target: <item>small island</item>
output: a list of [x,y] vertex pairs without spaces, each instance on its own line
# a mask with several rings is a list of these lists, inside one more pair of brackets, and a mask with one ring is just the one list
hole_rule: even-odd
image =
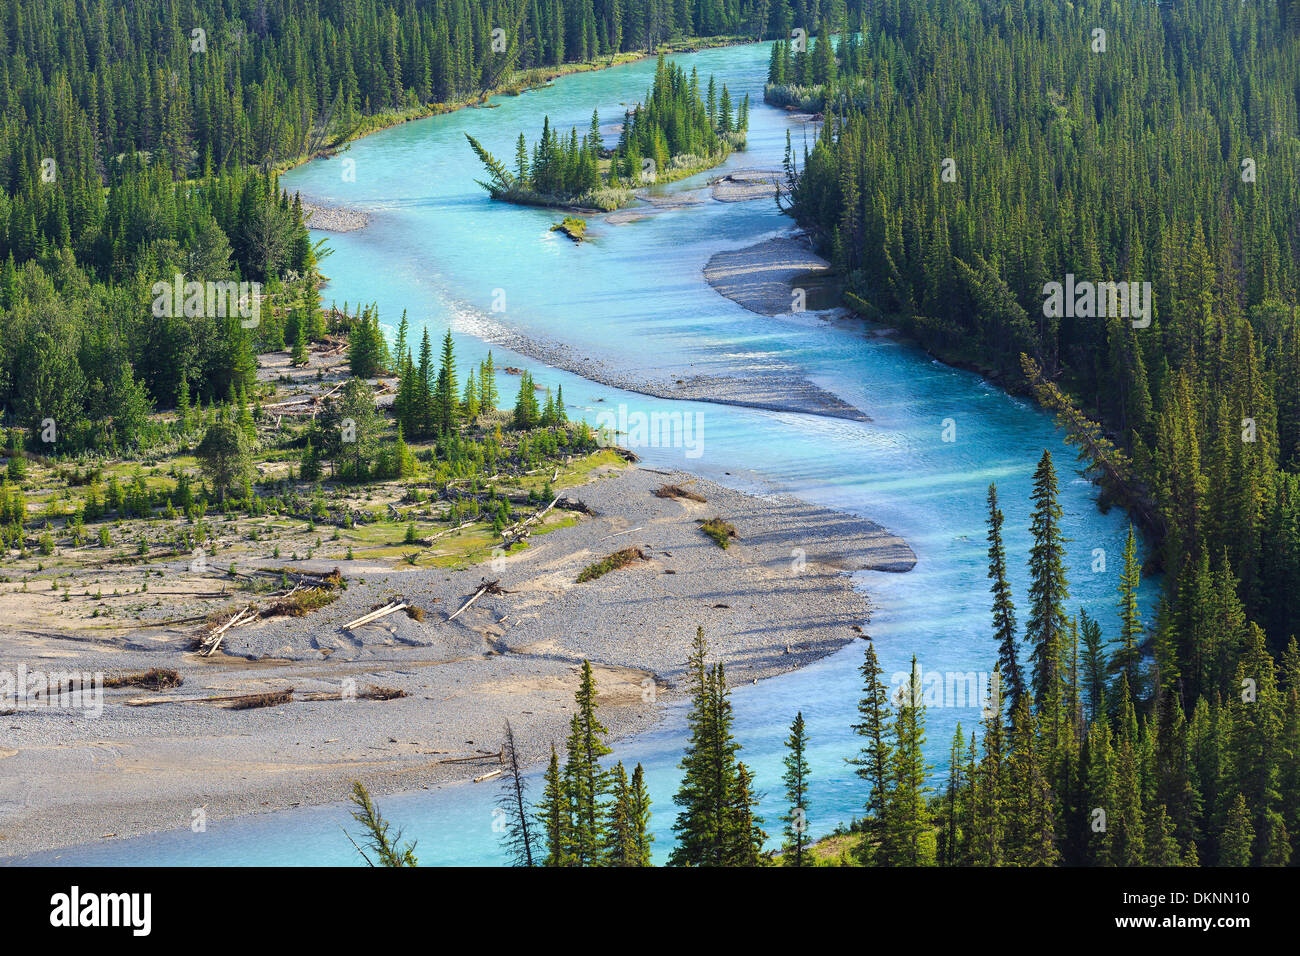
[[661,55],[647,100],[625,113],[619,141],[613,149],[605,149],[598,114],[594,110],[588,132],[580,138],[576,127],[567,135],[557,133],[545,117],[541,137],[530,153],[523,132],[519,134],[513,171],[484,148],[474,137],[467,133],[467,140],[486,168],[489,179],[478,181],[494,199],[526,205],[611,211],[633,203],[635,187],[675,181],[721,164],[733,151],[745,149],[748,120],[748,95],[735,104],[725,83],[719,90],[712,75],[702,93],[698,74],[667,63]]
[[563,221],[551,227],[551,231],[562,232],[575,243],[581,243],[585,237],[587,226],[586,220],[573,216],[566,216]]

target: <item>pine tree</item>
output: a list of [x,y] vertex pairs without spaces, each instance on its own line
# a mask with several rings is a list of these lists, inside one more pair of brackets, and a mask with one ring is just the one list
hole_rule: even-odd
[[544,776],[543,798],[538,809],[538,820],[545,835],[547,852],[542,865],[549,867],[557,867],[573,865],[570,849],[573,821],[568,794],[556,749],[552,745],[550,761]]
[[860,754],[849,762],[857,767],[856,774],[867,782],[869,789],[865,805],[866,814],[863,823],[863,838],[855,849],[856,856],[863,862],[868,862],[873,858],[876,846],[881,839],[889,797],[890,769],[892,765],[892,749],[889,742],[892,731],[889,691],[881,681],[883,674],[878,662],[873,642],[868,639],[860,672],[863,680],[863,695],[858,704],[859,722],[852,727],[864,740]]
[[1005,517],[998,506],[996,486],[990,483],[987,494],[988,515],[989,567],[988,577],[992,580],[994,633],[999,645],[999,669],[1006,686],[1002,689],[1010,711],[1014,711],[1027,692],[1019,658],[1014,603],[1007,575],[1006,558],[1001,531]]
[[1026,627],[1026,637],[1031,649],[1033,695],[1035,706],[1041,709],[1060,687],[1060,651],[1064,640],[1067,623],[1064,607],[1069,594],[1064,567],[1064,537],[1060,529],[1062,511],[1057,501],[1058,486],[1050,451],[1045,449],[1035,472],[1031,526],[1033,540],[1029,562],[1030,580],[1030,617]]
[[786,788],[786,797],[790,810],[783,816],[785,841],[782,851],[787,865],[796,866],[808,865],[808,781],[807,740],[803,716],[800,711],[791,726],[790,735],[785,742],[788,752],[784,759],[785,772],[782,778]]

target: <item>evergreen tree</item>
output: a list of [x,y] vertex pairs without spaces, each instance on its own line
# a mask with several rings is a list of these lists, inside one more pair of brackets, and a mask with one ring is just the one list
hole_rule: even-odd
[[863,837],[855,852],[859,860],[866,863],[873,859],[876,847],[882,837],[889,796],[889,786],[893,756],[889,739],[892,733],[891,710],[888,690],[881,680],[883,673],[879,665],[873,642],[868,639],[860,672],[862,676],[864,691],[858,705],[859,722],[852,727],[864,740],[860,754],[849,762],[857,767],[856,774],[867,782],[869,789],[865,805],[866,814],[863,823]]
[[744,808],[752,803],[752,794],[740,792],[740,765],[737,760],[739,746],[731,734],[732,714],[723,669],[720,664],[707,665],[707,646],[702,627],[697,629],[688,663],[688,671],[692,686],[692,701],[687,720],[689,731],[687,748],[680,765],[683,772],[682,782],[673,802],[680,808],[673,829],[678,841],[668,859],[669,866],[719,866],[743,857],[742,849],[751,835],[740,832],[753,819],[746,821]]
[[1061,678],[1059,657],[1067,624],[1064,606],[1069,593],[1064,568],[1064,537],[1060,529],[1061,509],[1057,500],[1058,486],[1050,452],[1045,449],[1035,472],[1031,526],[1033,541],[1029,557],[1030,587],[1030,615],[1026,628],[1026,636],[1031,648],[1033,697],[1036,707],[1042,709],[1053,694],[1058,692]]
[[599,759],[611,752],[603,740],[607,731],[596,716],[596,690],[590,662],[584,660],[575,697],[576,711],[572,717],[564,770],[564,788],[572,814],[567,847],[573,866],[598,866],[606,840],[608,808],[605,803],[610,787],[609,774],[600,767]]
[[998,505],[996,486],[990,483],[987,494],[988,513],[989,569],[988,577],[992,580],[994,633],[999,645],[999,670],[1005,683],[1003,694],[1012,713],[1024,697],[1026,690],[1024,678],[1019,659],[1014,604],[1007,574],[1006,557],[1001,533],[1004,517]]
[[1121,629],[1118,648],[1110,663],[1113,671],[1123,674],[1130,688],[1141,688],[1139,669],[1141,659],[1140,647],[1142,632],[1141,618],[1137,603],[1137,593],[1140,581],[1140,569],[1137,553],[1136,537],[1130,524],[1124,552],[1124,567],[1119,588]]
[[782,818],[785,824],[783,853],[787,865],[798,866],[808,865],[808,784],[807,739],[803,717],[800,711],[791,726],[790,735],[785,742],[788,752],[784,759],[785,772],[782,778],[786,788],[786,798],[790,808]]
[[572,866],[572,858],[570,851],[573,820],[565,777],[562,772],[556,748],[552,746],[550,760],[544,776],[543,797],[538,809],[538,820],[545,836],[547,852],[542,865],[550,867]]
[[892,756],[890,788],[877,859],[880,864],[918,866],[933,863],[935,850],[928,799],[931,789],[926,782],[930,766],[925,763],[923,752],[925,744],[925,708],[919,692],[920,681],[915,657],[912,658],[911,681],[902,694],[894,723],[896,741]]

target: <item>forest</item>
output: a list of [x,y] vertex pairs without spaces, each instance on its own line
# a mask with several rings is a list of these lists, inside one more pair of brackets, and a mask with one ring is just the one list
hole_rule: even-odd
[[[1296,164],[1300,154],[1300,19],[1288,3],[1225,7],[1211,2],[1107,7],[1010,2],[995,7],[950,0],[865,8],[840,40],[826,22],[809,52],[776,43],[769,70],[768,100],[825,105],[827,118],[814,142],[788,147],[786,207],[816,238],[845,280],[845,302],[866,317],[905,328],[936,355],[1032,393],[1059,416],[1087,474],[1102,486],[1102,506],[1126,508],[1154,545],[1146,571],[1164,573],[1156,620],[1104,641],[1123,664],[1124,686],[1110,685],[1103,718],[1066,709],[1091,760],[1099,749],[1140,769],[1127,801],[1146,822],[1148,849],[1167,825],[1175,834],[1169,853],[1212,863],[1228,850],[1230,816],[1240,845],[1244,813],[1256,838],[1253,862],[1281,862],[1296,839],[1295,635],[1300,623],[1300,322]],[[1044,661],[1071,659],[1062,635],[1096,626],[1072,621],[1065,587],[1047,587],[1037,577],[1024,637],[1038,673],[1032,705],[1010,728],[985,728],[985,747],[1041,750],[1064,670],[1044,671]],[[1076,284],[1150,286],[1153,305],[1148,317],[1077,300],[1078,309],[1051,308],[1052,292]],[[989,787],[988,768],[955,750],[954,806],[963,788]],[[1223,779],[1225,735],[1239,751]],[[1054,561],[1035,527],[1037,560]],[[997,623],[1003,642],[1015,639],[1014,623]]]
[[[149,414],[187,400],[232,403],[250,386],[255,352],[295,345],[300,329],[314,341],[329,331],[321,317],[316,262],[298,201],[278,189],[276,171],[381,125],[468,102],[517,82],[527,71],[595,61],[701,37],[749,39],[787,33],[792,23],[814,20],[817,2],[770,0],[623,3],[618,0],[439,0],[418,4],[388,0],[142,0],[126,6],[98,0],[4,0],[0,5],[0,411],[6,424],[24,429],[28,449],[49,455],[138,450],[161,438]],[[263,283],[262,320],[250,330],[224,318],[155,319],[148,289],[179,274],[196,281],[248,280]],[[56,441],[42,443],[43,421],[56,422]]]

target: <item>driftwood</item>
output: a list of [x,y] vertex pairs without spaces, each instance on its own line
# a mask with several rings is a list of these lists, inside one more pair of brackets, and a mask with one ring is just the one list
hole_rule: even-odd
[[430,542],[444,536],[452,534],[464,528],[476,523],[481,519],[471,519],[460,524],[453,528],[435,534],[426,540]]
[[502,769],[497,769],[473,778],[473,782],[476,783],[483,782],[500,775],[505,771]]
[[633,533],[637,531],[644,530],[645,525],[635,528],[605,536],[599,540],[604,540]]
[[[224,637],[225,632],[245,619],[245,615],[252,615],[252,605],[243,608],[218,629],[208,635],[204,645],[200,647],[199,656],[206,657],[212,656],[219,647]],[[246,620],[252,620],[251,616]]]
[[551,510],[555,507],[561,496],[556,496],[551,503],[528,518],[502,531],[503,541],[511,545],[527,537],[527,533],[519,534],[530,525],[539,521]]
[[123,702],[127,706],[137,707],[171,703],[194,703],[211,704],[224,703],[232,705],[229,709],[246,709],[264,706],[271,706],[292,701],[294,689],[288,688],[283,690],[245,694],[204,697],[133,698]]
[[463,763],[487,759],[497,759],[499,762],[504,760],[503,751],[494,752],[480,751],[472,756],[445,758],[437,762],[441,764]]
[[454,613],[447,619],[449,623],[457,617],[477,600],[485,593],[501,594],[506,592],[500,586],[499,580],[492,581],[483,583],[467,601]]
[[355,627],[361,626],[372,622],[397,611],[405,609],[407,605],[405,601],[393,602],[342,626],[344,630],[349,630]]

